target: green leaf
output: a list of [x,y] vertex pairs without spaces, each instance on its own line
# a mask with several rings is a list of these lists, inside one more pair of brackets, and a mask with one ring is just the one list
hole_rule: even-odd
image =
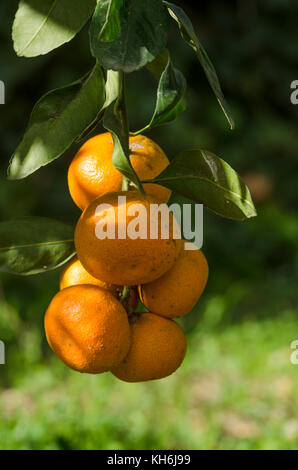
[[41,217],[26,217],[13,220],[0,223],[0,271],[23,275],[35,274],[48,271],[59,267],[71,258],[75,252],[73,240],[73,228],[53,219]]
[[173,67],[169,54],[168,53],[166,63],[160,77],[157,93],[157,97],[155,109],[153,116],[149,124],[139,131],[133,134],[138,134],[157,126],[168,123],[176,119],[181,112],[185,110],[184,98],[186,87],[186,82],[182,73],[177,69]]
[[140,69],[155,58],[165,46],[168,38],[169,16],[166,8],[161,0],[126,0],[125,5],[120,11],[121,33],[118,38],[110,42],[103,42],[98,39],[104,26],[105,18],[102,13],[101,0],[97,5],[90,27],[90,40],[92,53],[98,60],[101,65],[106,69],[121,70],[127,73]]
[[214,67],[205,50],[199,40],[195,32],[194,28],[190,19],[183,10],[182,8],[170,2],[164,1],[164,3],[168,8],[171,15],[178,24],[182,38],[194,49],[201,64],[211,87],[232,129],[234,128],[234,121],[222,91],[217,74]]
[[106,89],[106,99],[104,104],[104,108],[105,108],[109,107],[111,103],[116,100],[119,94],[119,72],[115,72],[115,71],[110,70],[107,72]]
[[88,76],[68,86],[50,92],[40,99],[33,109],[28,126],[22,141],[12,157],[8,171],[9,179],[21,179],[31,174],[43,166],[53,161],[65,152],[75,140],[96,118],[104,105],[106,97],[104,76],[101,68],[97,64]]
[[123,5],[123,0],[101,0],[98,4],[98,14],[103,15],[104,19],[104,23],[99,35],[98,39],[103,42],[113,41],[119,37],[121,33],[120,10]]
[[217,214],[227,218],[238,220],[243,220],[257,215],[249,190],[237,173],[233,170],[229,164],[210,152],[205,150],[189,150],[183,152],[177,157],[173,159],[168,167],[158,176],[152,180],[143,182],[151,182],[160,184],[178,193],[179,194],[205,206]]
[[[133,168],[129,159],[126,155],[125,149],[126,145],[123,134],[123,129],[120,114],[118,110],[118,105],[117,103],[114,105],[110,105],[110,107],[106,110],[104,118],[103,124],[106,129],[111,132],[113,138],[113,142],[114,146],[112,158],[114,167],[122,173],[128,179],[133,182],[136,187],[139,187],[140,183],[139,179]],[[129,152],[127,149],[127,153]]]
[[14,48],[18,56],[33,57],[46,54],[52,50],[71,40],[85,24],[92,14],[95,8],[96,0],[21,0],[16,15],[13,26],[13,34]]
[[105,87],[106,98],[103,106],[94,120],[87,129],[85,129],[83,133],[77,138],[76,137],[76,142],[80,142],[86,138],[87,136],[93,132],[101,120],[103,119],[105,110],[111,103],[117,99],[119,92],[119,86],[118,73],[120,72],[115,72],[110,69],[107,73],[107,77]]
[[167,65],[169,57],[169,52],[167,48],[164,48],[152,62],[148,63],[146,67],[151,73],[157,82],[158,81],[159,81],[161,76]]

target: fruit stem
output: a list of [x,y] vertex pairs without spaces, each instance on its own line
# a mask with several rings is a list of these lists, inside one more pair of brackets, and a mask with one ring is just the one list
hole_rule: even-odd
[[123,289],[120,301],[122,302],[128,298],[130,294],[130,286],[124,286]]
[[124,175],[122,175],[122,191],[129,191],[130,187],[129,189],[129,179]]
[[123,71],[119,71],[119,98],[118,96],[117,106],[120,117],[121,122],[122,138],[123,149],[125,154],[129,159],[129,123],[126,99],[126,84],[125,75]]
[[[119,94],[117,102],[117,110],[119,113],[121,124],[122,140],[123,150],[128,161],[131,166],[130,158],[129,137],[130,134],[129,129],[129,122],[127,106],[126,89],[126,83],[125,74],[123,71],[119,71]],[[129,190],[129,179],[123,175],[122,186],[122,190]],[[144,188],[137,177],[138,188],[141,193],[145,194]]]

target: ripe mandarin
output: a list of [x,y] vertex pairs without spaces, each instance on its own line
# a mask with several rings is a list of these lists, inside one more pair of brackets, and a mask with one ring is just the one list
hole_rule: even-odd
[[[153,281],[161,276],[172,267],[177,259],[181,249],[182,239],[175,239],[176,235],[180,236],[180,229],[172,214],[164,203],[168,218],[152,217],[151,208],[159,206],[159,201],[149,195],[142,195],[134,190],[129,192],[110,193],[103,195],[92,202],[80,217],[75,230],[75,244],[78,257],[84,267],[91,275],[108,283],[122,285],[136,285]],[[141,233],[137,233],[142,227],[146,229]],[[151,233],[152,227],[154,231],[155,239]]]
[[[120,191],[122,186],[122,175],[113,165],[112,159],[113,149],[113,140],[110,133],[106,132],[93,137],[83,144],[71,162],[68,172],[68,184],[71,196],[77,206],[83,210],[96,198],[108,192]],[[132,166],[141,180],[151,179],[157,176],[168,166],[169,162],[168,158],[162,150],[156,143],[144,136],[138,135],[129,139],[131,152],[130,157]],[[149,183],[144,185],[144,188],[147,193],[152,195],[162,202],[167,202],[171,194],[170,190],[159,185]]]
[[191,250],[182,249],[178,259],[172,268],[161,277],[153,282],[139,286],[139,292],[140,300],[150,312],[170,318],[180,317],[188,313],[195,305],[205,288],[207,282],[209,270],[207,261],[202,251],[197,249]]
[[149,313],[134,314],[130,317],[131,333],[131,346],[127,355],[121,363],[111,369],[112,373],[118,378],[127,382],[140,382],[163,378],[168,376],[174,372],[181,364],[184,358],[186,351],[186,340],[183,332],[180,326],[174,321]]
[[50,303],[45,315],[45,327],[46,335],[49,345],[59,358],[68,366],[76,371],[94,374],[102,373],[109,370],[123,360],[129,349],[131,342],[131,334],[126,311],[113,294],[99,287],[92,285],[76,285],[64,289],[57,293]]

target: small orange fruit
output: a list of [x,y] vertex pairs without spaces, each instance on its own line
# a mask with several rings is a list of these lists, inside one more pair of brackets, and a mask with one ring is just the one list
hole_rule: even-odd
[[128,294],[126,298],[122,300],[123,286],[119,286],[107,283],[95,278],[87,272],[78,259],[76,255],[68,262],[62,271],[60,278],[60,290],[75,285],[88,284],[95,285],[111,292],[121,303],[128,312],[133,312],[137,308],[139,301],[137,287],[131,287]]
[[[111,133],[107,132],[98,135],[90,139],[84,143],[75,156],[70,165],[68,172],[68,183],[71,196],[77,206],[83,210],[96,198],[108,192],[120,191],[122,184],[122,175],[118,170],[114,168],[112,160],[113,148],[113,141]],[[168,166],[169,162],[168,158],[162,150],[156,143],[144,136],[138,135],[129,139],[130,143],[130,155],[132,166],[141,180],[151,179],[157,176]],[[149,183],[144,185],[145,191],[154,196],[162,202],[167,202],[171,194],[171,190],[156,184]]]
[[[180,235],[179,227],[172,214],[164,203],[169,218],[151,217],[151,206],[158,207],[159,201],[148,195],[142,195],[134,190],[129,192],[109,193],[104,195],[92,202],[80,217],[75,230],[75,244],[78,257],[83,266],[92,276],[108,283],[131,286],[152,281],[158,278],[171,268],[177,259],[181,249],[182,239],[175,239],[176,234]],[[137,233],[141,227],[145,228],[144,233]],[[151,230],[153,226],[156,238],[152,237]]]
[[147,284],[139,286],[139,292],[140,300],[150,312],[169,318],[173,318],[185,315],[193,308],[204,290],[207,282],[209,269],[207,261],[202,251],[197,249],[191,250],[182,249],[179,257],[173,267],[157,280]]
[[122,291],[122,287],[106,283],[94,277],[86,271],[77,257],[77,255],[67,263],[62,271],[60,278],[60,290],[73,285],[90,284],[95,285],[111,292],[117,297],[119,296]]
[[123,360],[129,349],[131,341],[130,330],[128,319],[125,309],[111,293],[99,287],[92,285],[76,285],[64,289],[57,293],[50,303],[45,315],[45,327],[46,335],[49,345],[59,358],[68,366],[76,371],[94,374],[102,373],[109,370]]
[[174,321],[149,313],[141,313],[130,316],[131,332],[131,347],[127,355],[123,361],[111,369],[112,373],[118,378],[127,382],[140,382],[163,378],[168,376],[174,372],[181,364],[184,358],[186,351],[186,340],[183,332],[180,326]]

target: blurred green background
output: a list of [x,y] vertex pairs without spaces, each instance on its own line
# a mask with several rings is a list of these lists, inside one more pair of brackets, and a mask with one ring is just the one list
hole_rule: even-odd
[[[188,337],[188,352],[184,364],[173,376],[157,382],[133,385],[122,383],[107,373],[100,376],[85,376],[68,370],[52,353],[46,343],[43,327],[43,314],[58,288],[59,271],[38,276],[18,277],[1,273],[0,300],[0,339],[6,343],[6,365],[0,365],[0,449],[298,449],[298,366],[290,363],[290,343],[298,337],[298,226],[297,209],[298,201],[297,108],[290,103],[290,83],[298,78],[297,27],[298,3],[290,0],[242,0],[226,2],[214,0],[205,3],[180,2],[193,19],[202,41],[215,64],[236,121],[236,131],[230,131],[191,49],[181,42],[174,26],[171,31],[170,46],[175,64],[182,69],[188,81],[187,110],[175,123],[152,131],[149,135],[163,147],[171,158],[185,148],[207,148],[226,160],[243,175],[251,189],[259,214],[257,218],[241,223],[222,219],[205,211],[204,226],[204,251],[210,264],[210,279],[206,290],[195,309],[182,323]],[[74,224],[79,214],[68,193],[66,178],[67,169],[77,145],[55,162],[22,181],[10,182],[6,180],[6,170],[10,156],[20,140],[33,105],[46,91],[79,78],[92,66],[86,27],[71,43],[44,57],[33,59],[17,58],[13,50],[10,32],[18,1],[0,2],[0,79],[6,83],[6,106],[1,106],[0,147],[1,152],[0,201],[1,221],[26,214],[47,216]],[[148,120],[154,105],[155,82],[143,71],[129,77],[129,105],[132,128],[139,128]]]

